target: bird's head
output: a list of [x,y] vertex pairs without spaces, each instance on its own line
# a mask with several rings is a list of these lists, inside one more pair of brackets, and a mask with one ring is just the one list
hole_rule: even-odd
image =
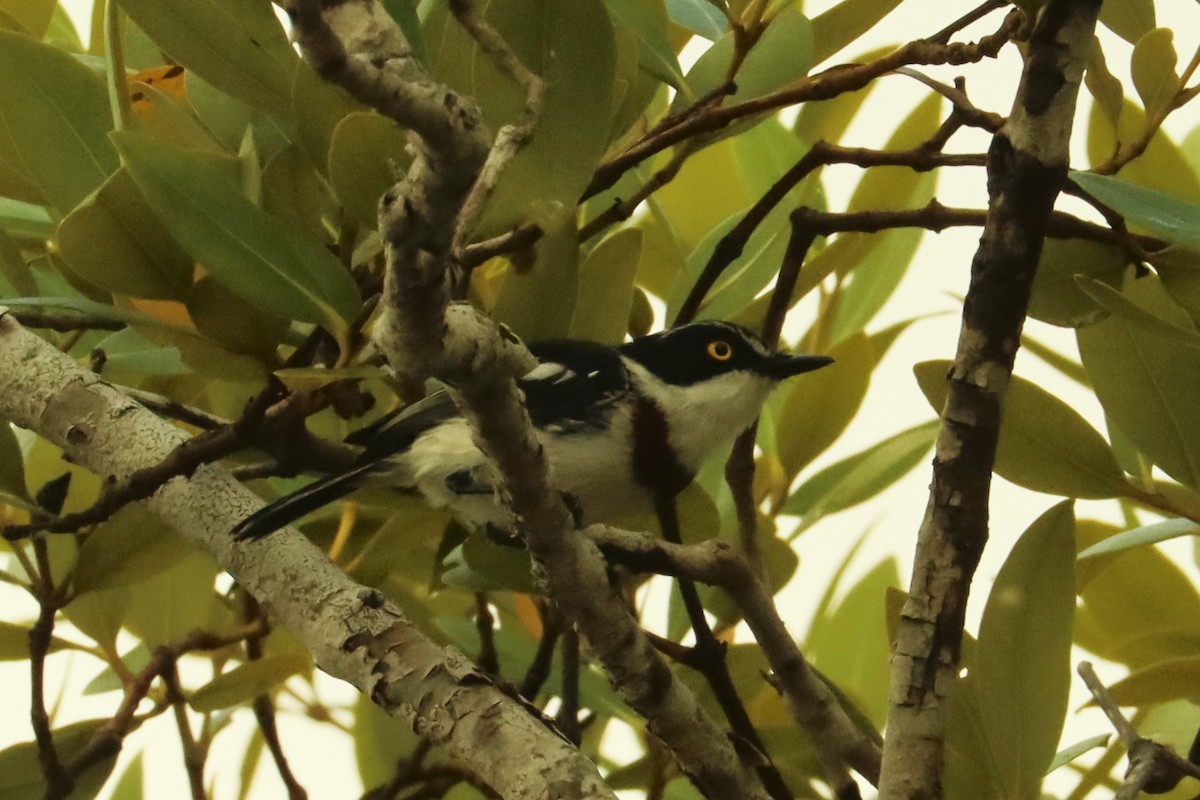
[[715,447],[749,427],[757,417],[771,389],[786,378],[826,366],[834,360],[826,356],[794,355],[768,347],[759,336],[736,324],[719,321],[703,321],[640,338],[621,346],[621,352],[643,395],[654,401],[669,423],[672,440],[686,466],[696,469]]

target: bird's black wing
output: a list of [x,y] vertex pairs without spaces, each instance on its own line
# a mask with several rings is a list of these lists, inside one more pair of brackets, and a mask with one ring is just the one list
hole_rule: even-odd
[[533,424],[538,428],[592,426],[600,426],[606,421],[610,406],[628,391],[628,376],[619,354],[614,348],[596,343],[574,340],[554,340],[532,344],[529,348],[540,364],[518,382],[526,396],[526,403]]
[[459,410],[447,391],[440,390],[423,399],[389,414],[347,436],[345,442],[365,448],[359,459],[359,463],[374,462],[397,454],[407,450],[421,433],[459,415]]

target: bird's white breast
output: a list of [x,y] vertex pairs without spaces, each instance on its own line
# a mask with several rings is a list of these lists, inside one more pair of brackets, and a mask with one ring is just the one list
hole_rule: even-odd
[[736,437],[754,422],[775,382],[768,378],[744,371],[732,371],[685,387],[664,382],[635,361],[626,358],[626,363],[641,393],[654,401],[667,420],[669,442],[681,464],[694,475],[708,459],[729,446]]

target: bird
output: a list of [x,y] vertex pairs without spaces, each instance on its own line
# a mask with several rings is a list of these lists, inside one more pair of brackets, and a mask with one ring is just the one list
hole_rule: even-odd
[[[675,496],[688,486],[706,460],[724,449],[756,420],[771,390],[788,378],[827,366],[834,359],[819,355],[794,355],[771,347],[752,331],[731,322],[709,320],[691,323],[614,346],[563,338],[528,345],[539,364],[517,381],[551,469],[551,479],[581,526],[653,509],[655,501]],[[273,502],[241,521],[231,533],[239,541],[259,540],[304,515],[361,488],[382,486],[417,490],[432,507],[446,507],[466,528],[512,533],[517,523],[501,499],[501,475],[481,449],[449,390],[443,389],[355,431],[345,441],[363,448],[352,468],[330,475]]]

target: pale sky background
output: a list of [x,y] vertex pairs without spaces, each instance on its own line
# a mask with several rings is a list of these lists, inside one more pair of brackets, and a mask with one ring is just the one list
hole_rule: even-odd
[[[876,372],[865,404],[846,435],[813,466],[822,467],[933,416],[910,373],[913,362],[953,357],[959,323],[959,307],[953,296],[966,293],[970,260],[979,237],[979,229],[953,229],[940,234],[926,233],[909,273],[871,330],[935,309],[950,312],[917,323],[902,336]],[[795,542],[801,561],[797,575],[778,598],[797,638],[804,638],[801,622],[807,619],[851,546],[868,530],[867,539],[843,585],[848,586],[889,554],[899,558],[902,583],[907,583],[912,548],[927,499],[929,468],[926,464],[863,507],[824,520]],[[324,726],[291,715],[281,721],[282,743],[298,778],[314,799],[357,797],[351,739]],[[991,538],[983,558],[969,609],[969,628],[976,629],[990,583],[1020,532],[1059,498],[1031,493],[996,477],[993,486]],[[155,798],[187,796],[174,723],[166,714],[128,738],[121,764],[145,747],[149,781]],[[891,76],[871,96],[849,130],[846,144],[880,146],[894,124],[929,91],[907,77]],[[72,655],[55,655],[49,662],[48,692],[51,703],[61,690],[66,698],[58,724],[113,713],[115,694],[80,699],[79,691],[100,669],[94,658]],[[1016,49],[1007,46],[999,60],[961,68],[921,68],[945,83],[965,73],[971,98],[979,107],[1007,115],[1020,71]],[[948,3],[943,0],[906,0],[892,16],[865,37],[856,51],[907,41],[936,31],[976,3]],[[254,725],[251,714],[239,711],[232,728],[216,738],[207,773],[220,800],[235,796],[242,751]],[[0,663],[0,706],[10,711],[0,718],[0,747],[29,738],[27,664]],[[1018,355],[1017,373],[1049,388],[1103,431],[1102,416],[1094,397],[1023,351]],[[1157,0],[1159,24],[1176,30],[1175,46],[1185,63],[1200,39],[1200,9],[1193,0]],[[984,207],[986,199],[982,169],[942,169],[936,197],[948,206]],[[1088,697],[1076,679],[1064,744],[1112,730],[1099,712],[1073,713]],[[832,209],[843,207],[858,178],[857,169],[827,168],[824,180]],[[1030,320],[1026,332],[1065,353],[1076,355],[1073,333]],[[1109,67],[1128,88],[1129,45],[1103,30]],[[34,619],[34,605],[19,592],[0,586],[6,620]],[[1165,127],[1178,142],[1200,122],[1200,102],[1170,116]],[[264,754],[252,798],[283,797],[268,757]],[[355,692],[350,687],[323,676],[319,688],[327,705],[352,704]],[[1078,501],[1076,515],[1120,522],[1116,503]],[[974,130],[957,133],[949,149],[958,152],[986,151],[988,136]],[[1163,548],[1197,579],[1189,543],[1176,541]],[[997,12],[969,31],[972,39],[992,30],[1002,17]],[[1074,166],[1085,166],[1082,124],[1076,127]],[[1122,667],[1100,664],[1100,676],[1109,683],[1122,676]],[[812,0],[806,8],[812,16],[832,4],[830,0]],[[90,7],[90,0],[65,0],[73,14]],[[1081,103],[1091,102],[1084,90]],[[72,673],[64,688],[62,676]]]

